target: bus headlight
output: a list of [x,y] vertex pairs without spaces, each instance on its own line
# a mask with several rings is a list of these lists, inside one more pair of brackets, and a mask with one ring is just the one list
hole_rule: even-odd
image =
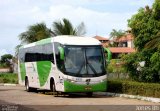
[[69,82],[73,83],[77,81],[72,80]]
[[104,82],[108,79],[104,78],[106,79],[102,79],[101,82]]

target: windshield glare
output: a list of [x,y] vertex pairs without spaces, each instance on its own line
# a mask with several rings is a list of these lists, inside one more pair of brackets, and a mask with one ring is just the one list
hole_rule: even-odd
[[101,46],[82,46],[84,47],[76,46],[65,46],[65,59],[64,63],[65,69],[66,74],[74,76],[90,76],[88,77],[100,76],[105,74],[105,69],[103,55]]

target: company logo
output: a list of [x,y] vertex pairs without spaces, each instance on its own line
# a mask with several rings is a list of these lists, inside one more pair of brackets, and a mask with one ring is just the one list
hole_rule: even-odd
[[86,79],[86,84],[89,85],[91,79]]

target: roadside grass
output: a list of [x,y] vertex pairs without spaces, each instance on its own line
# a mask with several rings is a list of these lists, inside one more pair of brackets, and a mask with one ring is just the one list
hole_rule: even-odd
[[17,84],[18,82],[18,74],[14,73],[0,73],[0,83],[10,83]]

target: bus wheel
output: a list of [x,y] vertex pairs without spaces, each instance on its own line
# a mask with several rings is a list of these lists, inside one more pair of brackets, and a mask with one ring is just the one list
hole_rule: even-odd
[[92,97],[93,96],[93,92],[88,92],[86,93],[88,97]]
[[54,94],[56,92],[54,80],[52,80],[51,83],[51,90]]
[[25,83],[26,91],[29,92],[31,91],[31,87],[29,87],[29,83],[28,78],[26,78]]

